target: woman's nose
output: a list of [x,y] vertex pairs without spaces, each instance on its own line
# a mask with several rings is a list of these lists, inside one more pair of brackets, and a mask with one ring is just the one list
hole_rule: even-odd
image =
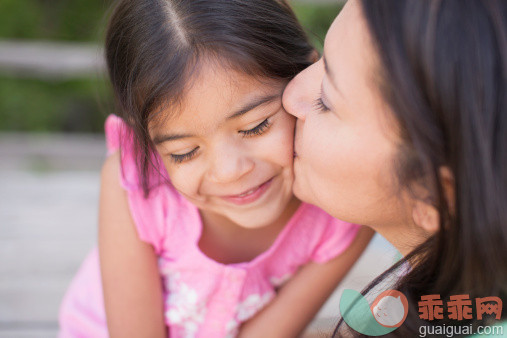
[[215,183],[230,183],[238,180],[250,172],[251,172],[254,167],[254,162],[245,149],[237,147],[233,144],[227,144],[220,147],[213,152],[211,162],[208,173],[208,176],[211,181]]
[[318,74],[319,61],[298,74],[287,86],[283,94],[283,105],[286,111],[299,119],[304,120],[307,114],[312,110],[313,102],[318,96],[318,89],[320,85],[320,80]]

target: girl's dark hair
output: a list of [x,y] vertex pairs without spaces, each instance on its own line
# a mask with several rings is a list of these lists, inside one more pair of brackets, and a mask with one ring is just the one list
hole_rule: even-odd
[[107,30],[105,48],[107,67],[117,103],[117,113],[129,126],[135,140],[141,182],[146,196],[149,192],[148,174],[154,149],[148,131],[148,124],[155,118],[160,107],[175,106],[182,95],[186,84],[192,78],[204,58],[216,61],[221,65],[256,77],[288,81],[309,65],[313,50],[289,5],[283,0],[121,0],[116,5]]
[[[389,335],[404,337],[418,337],[419,325],[487,325],[492,316],[485,316],[481,322],[477,320],[474,298],[492,296],[500,297],[505,305],[507,290],[507,14],[507,2],[503,0],[406,0],[361,0],[362,10],[380,61],[380,88],[402,130],[403,143],[398,156],[398,175],[400,187],[410,189],[414,184],[426,187],[430,200],[440,213],[440,226],[438,232],[401,261],[376,279],[362,294],[368,295],[409,261],[412,268],[393,286],[407,296],[410,310],[404,324]],[[448,320],[446,303],[451,295],[469,295],[473,305],[473,320],[459,322]],[[427,322],[419,318],[418,303],[423,295],[439,294],[444,306],[444,319]],[[450,169],[454,178],[455,205],[449,205],[444,193],[441,171],[444,167]],[[340,337],[345,326],[342,320],[335,331]]]

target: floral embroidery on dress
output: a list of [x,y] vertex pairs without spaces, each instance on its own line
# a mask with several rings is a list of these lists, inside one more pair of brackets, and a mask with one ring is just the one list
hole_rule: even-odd
[[258,294],[252,294],[250,295],[236,306],[236,318],[229,321],[226,325],[226,337],[229,338],[235,337],[237,335],[240,324],[241,323],[246,321],[252,317],[265,306],[275,297],[275,293],[273,291],[269,291],[262,295]]
[[226,325],[226,334],[224,338],[234,338],[238,335],[239,323],[236,319],[231,319]]
[[286,274],[279,277],[270,277],[270,283],[276,288],[280,287],[281,286],[287,282],[293,275],[293,273],[286,273]]
[[199,302],[199,296],[196,290],[188,286],[187,284],[180,281],[180,272],[164,270],[163,272],[163,276],[165,280],[165,286],[167,291],[165,316],[169,323],[181,327],[184,332],[186,338],[195,337],[199,329],[200,324],[204,322],[206,311],[205,303],[201,300]]
[[274,291],[270,291],[261,296],[262,295],[256,294],[251,294],[244,300],[237,305],[237,313],[236,317],[239,322],[244,322],[252,317],[270,301],[275,295]]

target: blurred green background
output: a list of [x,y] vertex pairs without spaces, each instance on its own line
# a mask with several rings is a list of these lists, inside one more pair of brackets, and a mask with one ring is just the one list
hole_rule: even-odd
[[[102,133],[104,117],[113,111],[112,97],[107,80],[103,74],[92,74],[75,78],[17,76],[0,68],[0,131],[69,132],[83,132]],[[0,0],[0,40],[71,42],[93,43],[101,46],[111,0]],[[293,1],[292,6],[316,47],[320,50],[327,28],[343,6],[337,2],[303,2]]]

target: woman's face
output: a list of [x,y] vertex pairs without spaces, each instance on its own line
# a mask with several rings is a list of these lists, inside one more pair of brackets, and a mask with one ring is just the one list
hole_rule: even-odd
[[341,220],[372,226],[377,229],[382,226],[391,227],[405,223],[411,218],[403,206],[403,199],[397,188],[393,162],[397,155],[399,140],[396,121],[392,118],[378,88],[376,78],[377,54],[372,44],[359,4],[355,1],[349,1],[332,25],[325,40],[323,56],[319,61],[298,75],[286,88],[283,99],[286,110],[298,118],[296,127],[294,171],[295,175],[294,192],[301,200],[317,205]]

